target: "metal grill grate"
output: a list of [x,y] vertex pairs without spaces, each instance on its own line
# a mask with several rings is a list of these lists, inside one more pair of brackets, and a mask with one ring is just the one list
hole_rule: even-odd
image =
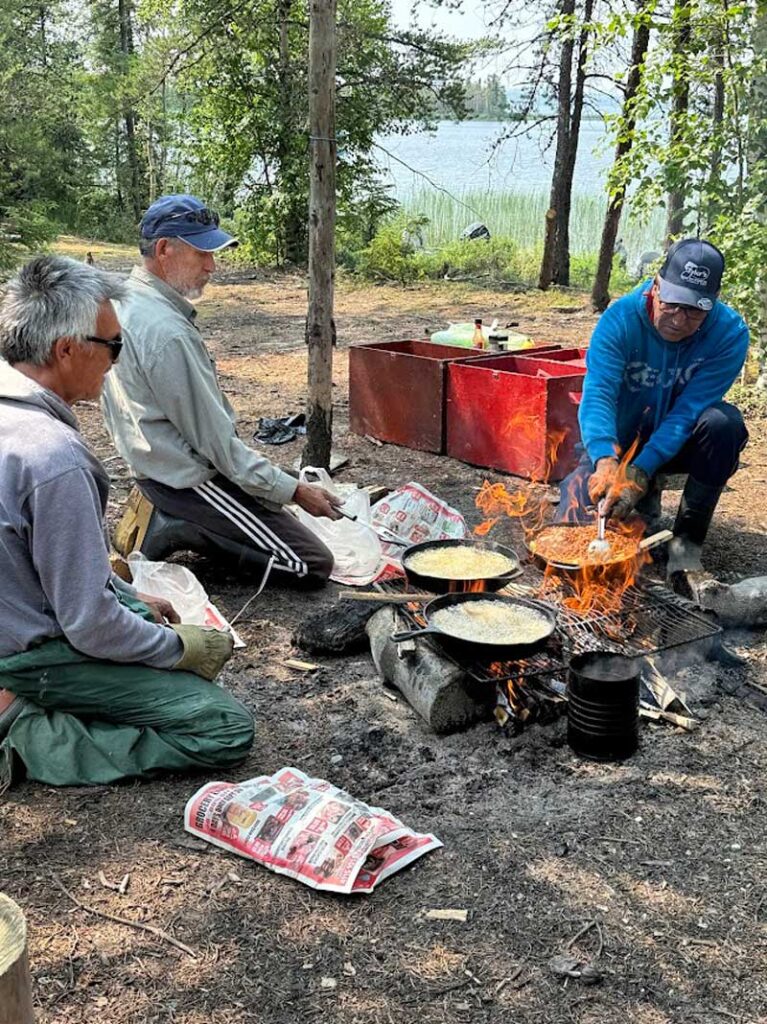
[[[542,650],[527,659],[500,663],[460,662],[452,658],[478,683],[488,683],[503,679],[522,680],[533,677],[544,677],[562,673],[571,655],[583,651],[596,650],[633,656],[646,656],[676,647],[705,640],[721,633],[721,629],[698,612],[686,601],[659,584],[646,582],[631,588],[624,594],[620,611],[580,614],[559,606],[558,635]],[[414,627],[426,625],[421,611],[403,605],[398,608]],[[501,592],[512,596],[530,596],[530,588],[511,583]],[[404,592],[403,581],[389,581],[380,588],[393,592]],[[427,637],[418,642],[432,642]]]

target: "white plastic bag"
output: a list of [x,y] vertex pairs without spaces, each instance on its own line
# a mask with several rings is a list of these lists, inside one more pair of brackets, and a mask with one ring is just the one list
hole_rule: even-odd
[[376,529],[385,530],[398,536],[410,544],[443,539],[460,539],[470,534],[462,514],[414,480],[380,499],[372,509],[371,521]]
[[156,597],[160,597],[170,601],[179,615],[182,623],[200,625],[204,624],[208,595],[194,574],[182,565],[163,562],[148,561],[140,552],[133,552],[127,557],[130,567],[134,585],[138,591]]
[[312,467],[306,467],[300,471],[300,482],[320,486],[344,500],[343,511],[358,518],[353,522],[348,519],[332,520],[326,517],[314,517],[300,507],[296,507],[296,515],[300,522],[319,538],[332,552],[335,561],[331,579],[350,585],[364,585],[375,579],[380,570],[382,559],[381,543],[377,535],[370,526],[370,505],[368,493],[353,484],[334,484],[326,470]]
[[243,648],[245,644],[226,619],[212,602],[196,576],[184,566],[172,563],[150,561],[138,550],[127,556],[132,576],[133,585],[138,592],[170,601],[178,614],[182,624],[191,624],[230,632],[236,648]]

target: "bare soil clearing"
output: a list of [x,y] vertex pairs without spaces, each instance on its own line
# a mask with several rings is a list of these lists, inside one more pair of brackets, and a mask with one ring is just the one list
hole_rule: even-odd
[[[110,1024],[335,1021],[347,1024],[462,1021],[537,1024],[711,1024],[767,1022],[767,889],[765,784],[767,719],[745,682],[767,683],[767,648],[763,631],[734,636],[732,645],[750,657],[745,670],[709,665],[686,671],[681,687],[691,694],[703,724],[692,734],[644,726],[640,753],[621,767],[577,760],[557,725],[506,740],[491,721],[446,739],[432,736],[401,699],[393,701],[378,682],[369,656],[322,658],[319,671],[303,675],[285,667],[293,629],[308,613],[335,603],[333,587],[315,596],[272,589],[251,606],[240,626],[249,646],[232,661],[225,680],[258,716],[257,744],[235,777],[246,778],[292,764],[390,809],[418,830],[436,832],[446,847],[392,878],[370,897],[342,898],[320,894],[203,844],[182,832],[182,806],[205,778],[170,778],[148,785],[59,791],[25,783],[7,794],[0,808],[0,884],[27,912],[31,935],[30,956],[41,1024],[110,1020]],[[542,341],[585,342],[595,321],[580,294],[551,296],[457,292],[446,287],[360,288],[341,284],[337,306],[336,448],[351,459],[341,478],[392,485],[418,479],[478,523],[473,491],[488,474],[452,460],[369,442],[347,433],[347,346],[353,341],[411,337],[478,312],[511,320]],[[302,409],[305,369],[303,341],[304,283],[300,277],[226,271],[200,306],[200,324],[240,417],[242,437],[250,438],[259,418]],[[706,555],[714,572],[756,575],[767,565],[765,423],[755,420],[743,467],[724,496]],[[222,611],[233,616],[252,593],[247,583],[200,558],[193,565]],[[80,409],[83,428],[114,476],[114,515],[129,487],[126,468],[114,454],[96,408]],[[159,926],[196,952],[194,959],[155,936],[84,913],[56,886],[55,877],[90,908]],[[594,964],[604,977],[594,987],[556,977],[547,965],[580,932],[572,954]],[[127,267],[131,256],[90,246],[99,264]],[[426,920],[425,910],[468,909],[467,922]],[[287,467],[299,456],[299,442],[267,451]],[[498,524],[492,538],[515,545],[520,539],[512,524]],[[103,886],[99,872],[111,883],[131,876],[125,895]],[[677,496],[671,493],[664,508],[671,515]]]

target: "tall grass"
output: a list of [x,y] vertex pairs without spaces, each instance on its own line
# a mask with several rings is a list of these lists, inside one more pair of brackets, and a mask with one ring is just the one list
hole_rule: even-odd
[[[434,249],[455,240],[469,223],[479,220],[486,224],[492,235],[510,238],[522,249],[537,249],[542,242],[545,214],[549,204],[548,194],[544,191],[465,192],[455,198],[437,190],[427,188],[416,192],[403,201],[402,212],[407,218],[423,216],[428,217],[428,224],[422,229],[426,246]],[[574,193],[570,225],[571,253],[576,254],[593,254],[598,253],[607,198]],[[644,224],[633,221],[628,208],[624,212],[619,233],[629,254],[629,266],[634,263],[643,251],[660,249],[665,227],[663,210],[655,210],[649,222]]]

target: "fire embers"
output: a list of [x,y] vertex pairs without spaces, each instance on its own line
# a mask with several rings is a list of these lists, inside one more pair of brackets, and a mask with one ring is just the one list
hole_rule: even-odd
[[[517,675],[510,678],[499,678],[496,687],[496,705],[494,711],[494,716],[504,735],[511,736],[518,735],[525,727],[533,722],[548,724],[565,713],[566,705],[564,686],[550,680],[545,685],[540,677],[534,676]],[[506,666],[499,664],[490,667],[502,674]],[[524,671],[524,663],[518,663],[517,667],[518,671]]]

